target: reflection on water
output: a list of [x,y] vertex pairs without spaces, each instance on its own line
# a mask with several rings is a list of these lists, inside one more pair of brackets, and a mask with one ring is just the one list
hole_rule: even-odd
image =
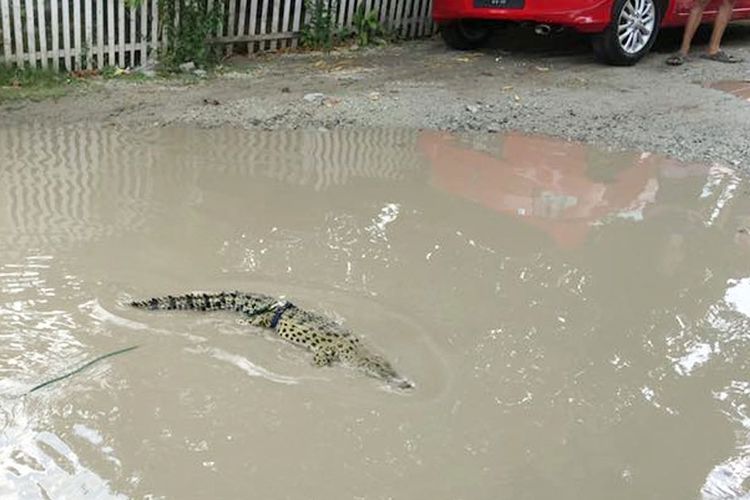
[[[10,160],[0,167],[0,395],[0,498],[174,497],[253,498],[741,498],[750,494],[750,388],[746,360],[750,351],[750,187],[734,171],[718,166],[685,165],[647,153],[608,153],[579,144],[517,134],[469,136],[400,130],[249,133],[244,131],[172,129],[145,132],[79,128],[57,130],[40,127],[0,129],[0,148]],[[134,297],[222,288],[284,295],[346,323],[419,383],[410,395],[387,393],[372,381],[336,367],[314,369],[308,354],[220,314],[146,313],[122,305]],[[99,355],[135,344],[143,346],[127,356],[109,358],[74,376],[24,397],[26,390]]]
[[[64,427],[48,430],[55,411],[48,411],[44,400],[22,396],[38,379],[32,378],[35,374],[49,373],[49,366],[61,366],[79,359],[86,348],[74,334],[79,327],[74,311],[59,309],[51,304],[60,293],[75,293],[79,285],[68,276],[54,276],[56,265],[53,255],[31,254],[15,261],[15,251],[3,252],[6,264],[0,266],[0,285],[3,301],[0,305],[0,337],[2,344],[0,351],[0,489],[1,498],[114,498],[120,496],[113,493],[106,480],[86,466],[71,446],[58,434]],[[102,459],[114,459],[112,448],[100,448]],[[67,417],[74,411],[66,404],[57,410]],[[82,416],[84,421],[92,416]],[[86,428],[81,424],[76,424],[81,429]]]
[[[132,148],[125,139],[115,134],[104,134],[95,129],[50,130],[40,126],[21,129],[0,129],[0,148],[12,161],[5,160],[0,172],[0,197],[5,201],[0,218],[0,223],[14,228],[12,241],[3,240],[4,244],[19,243],[32,248],[36,245],[76,241],[82,243],[116,234],[118,227],[136,225],[143,220],[143,206],[153,197],[148,186],[143,183],[146,179],[136,173],[137,168],[153,169],[154,157],[148,149]],[[116,220],[103,220],[101,214],[105,211]],[[100,162],[112,165],[105,170],[100,168]],[[128,158],[128,162],[117,161],[123,155]]]
[[[694,169],[650,154],[606,154],[583,145],[546,138],[509,134],[501,141],[490,139],[496,151],[475,146],[477,141],[455,140],[446,134],[433,133],[420,136],[420,147],[429,158],[435,185],[451,193],[476,202],[490,209],[516,216],[547,233],[561,246],[578,247],[585,241],[590,230],[608,216],[642,220],[644,207],[655,202],[659,186],[658,170],[668,177],[675,170],[684,175]],[[698,175],[705,175],[705,169],[699,167]]]
[[[4,498],[126,498],[126,496],[113,493],[106,481],[83,465],[79,457],[70,446],[53,433],[34,430],[34,426],[28,424],[17,428],[5,427],[0,442],[0,462],[4,467],[3,473],[0,477],[0,495]],[[87,436],[83,436],[74,445],[85,447],[94,447],[97,443],[91,443]],[[111,456],[111,449],[100,449],[102,459],[112,459],[117,470],[117,459]],[[25,411],[19,408],[19,413]]]
[[746,80],[744,81],[719,81],[711,84],[710,87],[719,90],[729,93],[745,101],[750,102],[750,80]]

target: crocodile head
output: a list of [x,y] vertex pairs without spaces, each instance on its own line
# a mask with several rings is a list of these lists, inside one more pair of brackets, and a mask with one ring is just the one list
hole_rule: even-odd
[[378,355],[369,353],[365,356],[363,356],[360,367],[365,373],[372,377],[380,379],[397,388],[402,389],[409,389],[415,387],[412,382],[400,376],[386,359]]

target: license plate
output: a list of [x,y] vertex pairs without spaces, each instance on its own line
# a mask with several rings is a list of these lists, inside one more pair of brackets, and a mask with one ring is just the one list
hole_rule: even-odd
[[523,9],[525,0],[474,0],[474,8],[487,8],[510,9]]

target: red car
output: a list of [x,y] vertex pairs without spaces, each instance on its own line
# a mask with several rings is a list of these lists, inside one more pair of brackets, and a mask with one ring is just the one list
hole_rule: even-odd
[[[558,28],[571,28],[579,32],[592,34],[594,51],[599,60],[616,65],[632,65],[645,55],[653,45],[660,27],[681,26],[686,22],[693,0],[433,0],[433,20],[440,25],[443,40],[452,48],[465,50],[480,47],[489,37],[494,26],[505,23],[529,23],[537,25],[537,31],[543,32]],[[750,19],[750,0],[736,0],[732,19]],[[714,20],[722,0],[711,0],[703,20],[707,22]]]

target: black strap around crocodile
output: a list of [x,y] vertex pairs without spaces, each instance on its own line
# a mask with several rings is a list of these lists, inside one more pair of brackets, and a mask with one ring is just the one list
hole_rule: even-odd
[[271,329],[276,329],[277,326],[284,312],[294,305],[290,302],[286,301],[284,304],[277,307],[274,312],[274,315],[271,321],[270,326]]

